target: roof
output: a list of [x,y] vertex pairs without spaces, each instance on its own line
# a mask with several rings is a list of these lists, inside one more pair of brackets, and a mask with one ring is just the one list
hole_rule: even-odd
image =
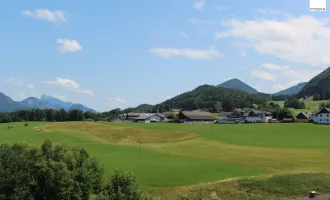
[[144,120],[154,115],[155,114],[145,114],[140,116],[136,118],[134,119],[136,120],[140,120],[138,119],[143,120]]
[[293,118],[285,118],[283,119],[281,120],[283,121],[293,121]]
[[298,119],[301,119],[299,116],[303,117],[307,119],[311,117],[312,113],[308,112],[302,112],[298,113],[299,114],[295,117]]
[[200,112],[186,111],[182,111],[182,114],[186,117],[193,120],[195,119],[198,120],[215,120],[215,119],[210,112]]
[[134,116],[138,117],[138,116],[150,114],[151,113],[127,113],[127,116],[131,117],[130,116],[132,117]]
[[161,113],[157,113],[155,114],[162,118],[165,118],[165,114]]
[[[330,108],[324,108],[319,110],[314,114],[323,113],[330,113]],[[323,112],[324,111],[326,112]]]
[[221,112],[220,111],[219,116],[228,116],[232,114],[232,112]]

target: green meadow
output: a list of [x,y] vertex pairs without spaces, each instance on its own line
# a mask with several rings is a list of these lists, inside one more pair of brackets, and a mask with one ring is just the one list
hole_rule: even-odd
[[[284,176],[290,174],[303,173],[326,173],[330,171],[330,126],[307,124],[240,124],[236,125],[206,124],[182,124],[152,123],[148,124],[120,122],[116,123],[96,122],[73,122],[53,123],[31,122],[27,128],[21,123],[0,124],[0,143],[27,143],[31,145],[40,145],[46,138],[56,144],[63,143],[78,147],[84,148],[94,157],[98,158],[103,164],[107,174],[111,173],[114,169],[131,170],[137,175],[142,185],[154,193],[159,195],[160,191],[173,190],[187,191],[195,185],[210,183],[236,178],[265,177],[272,175]],[[9,124],[15,128],[8,129]]]

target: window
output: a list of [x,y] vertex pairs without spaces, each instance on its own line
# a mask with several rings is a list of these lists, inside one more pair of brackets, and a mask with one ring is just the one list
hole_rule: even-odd
[[322,117],[322,114],[320,114],[320,117]]
[[322,119],[319,120],[322,121]]

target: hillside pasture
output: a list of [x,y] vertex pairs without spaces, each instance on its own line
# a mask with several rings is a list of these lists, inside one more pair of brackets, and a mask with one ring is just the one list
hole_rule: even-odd
[[[31,122],[27,128],[21,123],[0,124],[0,139],[2,143],[10,143],[21,142],[39,146],[47,138],[56,144],[63,143],[78,147],[84,148],[93,156],[100,160],[103,164],[107,174],[116,169],[131,170],[136,174],[143,185],[154,192],[168,188],[175,188],[186,192],[186,186],[213,182],[221,180],[243,177],[263,176],[272,174],[281,175],[304,172],[329,172],[330,162],[330,137],[330,127],[326,126],[310,124],[241,124],[237,125],[205,124],[130,123],[86,122],[40,123]],[[8,130],[8,125],[14,127]]]

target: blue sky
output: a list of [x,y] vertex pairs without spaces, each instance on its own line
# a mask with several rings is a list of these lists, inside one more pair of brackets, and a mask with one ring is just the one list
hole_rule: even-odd
[[329,11],[321,12],[309,12],[309,0],[281,0],[273,1],[255,0],[251,1],[211,0],[167,0],[113,1],[99,0],[93,3],[74,0],[45,1],[41,0],[17,1],[13,0],[4,2],[0,8],[2,28],[0,34],[0,90],[15,100],[22,100],[27,97],[45,94],[68,101],[81,103],[99,111],[136,106],[142,103],[156,104],[176,95],[193,89],[202,84],[216,85],[231,78],[239,78],[262,92],[275,92],[303,81],[307,81],[312,77],[330,65],[330,40]]

